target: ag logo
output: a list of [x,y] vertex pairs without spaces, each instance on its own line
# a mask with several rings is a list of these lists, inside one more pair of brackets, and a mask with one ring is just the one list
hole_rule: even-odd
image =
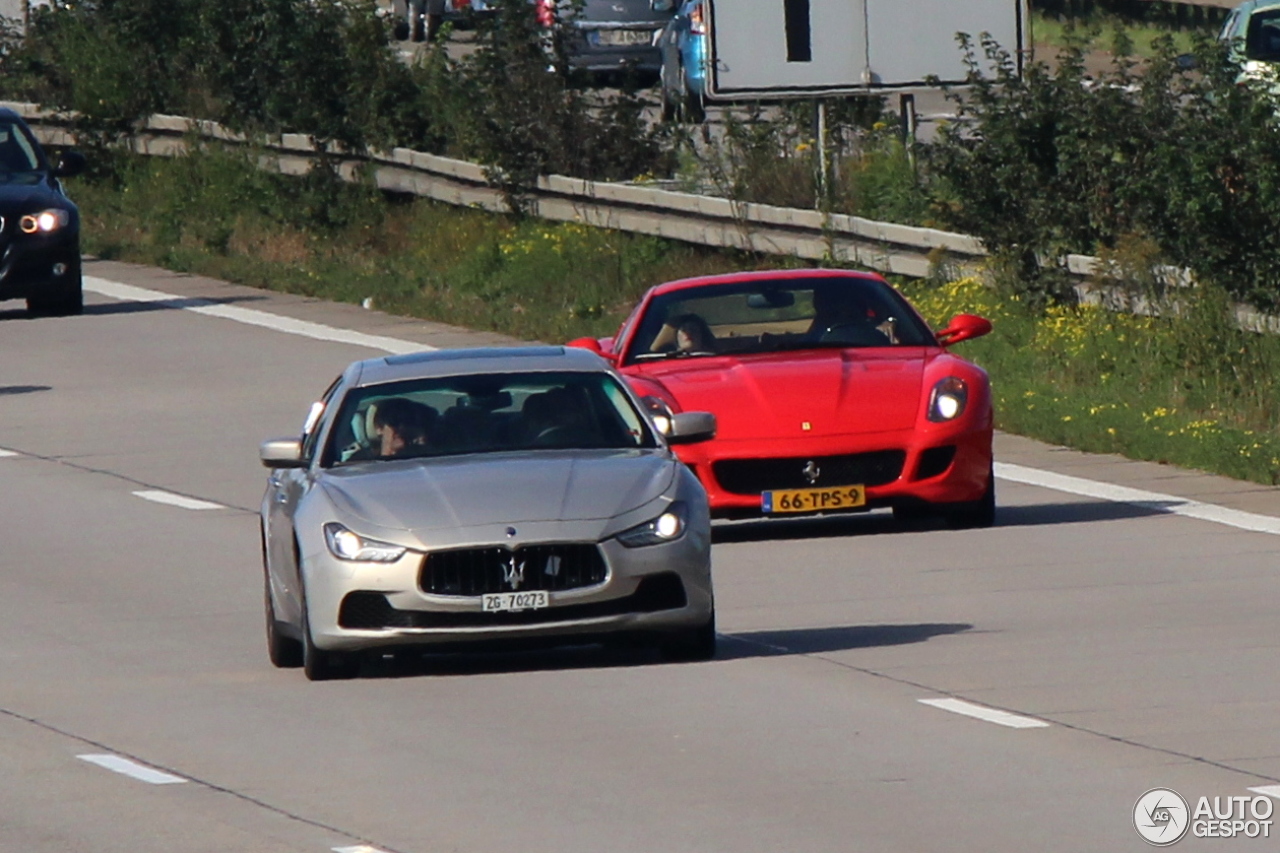
[[1136,830],[1145,841],[1155,846],[1166,846],[1174,844],[1186,834],[1190,823],[1190,814],[1186,801],[1174,790],[1163,788],[1156,788],[1148,791],[1139,798],[1134,808],[1133,819]]

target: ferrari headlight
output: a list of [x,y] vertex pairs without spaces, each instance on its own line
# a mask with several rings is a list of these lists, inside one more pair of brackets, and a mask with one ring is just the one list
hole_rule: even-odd
[[323,528],[327,545],[331,553],[339,559],[350,561],[388,563],[398,559],[406,552],[406,548],[388,543],[362,537],[336,522],[328,522]]
[[967,385],[964,380],[956,377],[947,377],[936,383],[932,389],[927,416],[931,422],[947,422],[959,417],[965,410],[967,402]]
[[19,221],[19,228],[24,234],[50,233],[66,226],[70,221],[70,215],[67,210],[58,208],[51,208],[38,213],[23,215]]
[[664,512],[656,518],[618,534],[616,538],[623,545],[629,547],[642,547],[674,541],[682,536],[687,526],[687,506],[682,502],[675,502]]

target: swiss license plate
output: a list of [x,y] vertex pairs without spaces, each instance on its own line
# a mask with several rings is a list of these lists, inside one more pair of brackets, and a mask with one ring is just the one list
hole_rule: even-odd
[[653,39],[653,32],[646,30],[598,30],[595,34],[597,44],[607,46],[649,45]]
[[860,485],[841,487],[767,491],[762,493],[762,512],[771,514],[853,509],[866,504],[865,486]]
[[528,592],[512,592],[493,594],[486,594],[482,596],[482,609],[486,612],[511,611],[518,611],[544,608],[550,605],[547,591],[530,591]]

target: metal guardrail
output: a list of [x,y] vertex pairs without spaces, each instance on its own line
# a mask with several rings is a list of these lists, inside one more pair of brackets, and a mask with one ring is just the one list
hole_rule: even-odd
[[[928,276],[941,262],[959,268],[975,268],[986,254],[979,239],[967,235],[870,220],[855,216],[734,201],[643,185],[607,183],[553,175],[540,178],[531,200],[534,214],[550,220],[571,221],[699,244],[814,260],[851,262],[883,272],[916,277]],[[488,183],[484,168],[477,164],[399,147],[391,151],[347,158],[341,168],[350,174],[369,164],[381,189],[427,197],[451,204],[504,212],[509,209],[503,194]],[[157,114],[140,127],[134,138],[135,151],[149,155],[174,156],[185,151],[192,137],[248,146],[252,141],[215,123]],[[307,172],[317,151],[307,135],[285,134],[264,142],[253,142],[287,175]],[[70,145],[75,142],[65,118],[32,104],[1,102],[24,116],[45,144]]]
[[[987,253],[978,238],[964,234],[877,221],[854,216],[734,201],[641,185],[594,182],[554,175],[540,178],[532,200],[534,214],[550,220],[576,222],[715,247],[728,248],[821,261],[850,262],[879,272],[926,278],[942,268],[953,275],[979,271]],[[490,185],[483,167],[473,163],[397,147],[391,151],[344,158],[340,168],[348,177],[371,165],[379,188],[429,198],[450,204],[506,213],[510,209],[502,193]],[[264,142],[254,142],[213,122],[156,114],[134,134],[134,150],[150,156],[178,156],[186,151],[192,138],[260,148],[267,164],[286,174],[306,174],[318,152],[308,136],[288,133]],[[1117,306],[1115,292],[1100,283],[1107,279],[1106,264],[1095,256],[1069,255],[1064,260],[1083,300]],[[26,103],[0,102],[23,115],[44,144],[66,146],[76,144],[65,117]],[[1241,328],[1280,334],[1280,319],[1243,305],[1236,309]],[[1155,309],[1139,300],[1125,298],[1123,307],[1136,313],[1155,313]],[[1164,278],[1184,286],[1192,281],[1187,271],[1168,269]]]

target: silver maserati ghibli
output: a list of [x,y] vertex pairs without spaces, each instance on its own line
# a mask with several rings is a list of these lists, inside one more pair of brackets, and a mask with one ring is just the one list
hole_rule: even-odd
[[653,641],[670,660],[695,660],[713,657],[716,642],[707,497],[696,476],[671,453],[668,444],[712,438],[716,423],[710,413],[679,413],[659,426],[605,361],[584,349],[533,347],[436,351],[353,362],[310,410],[300,437],[265,441],[259,456],[271,471],[261,509],[267,641],[271,660],[278,667],[303,667],[309,680],[355,676],[365,651],[393,651],[412,646],[461,649],[461,643],[502,640],[576,643],[623,637]]

